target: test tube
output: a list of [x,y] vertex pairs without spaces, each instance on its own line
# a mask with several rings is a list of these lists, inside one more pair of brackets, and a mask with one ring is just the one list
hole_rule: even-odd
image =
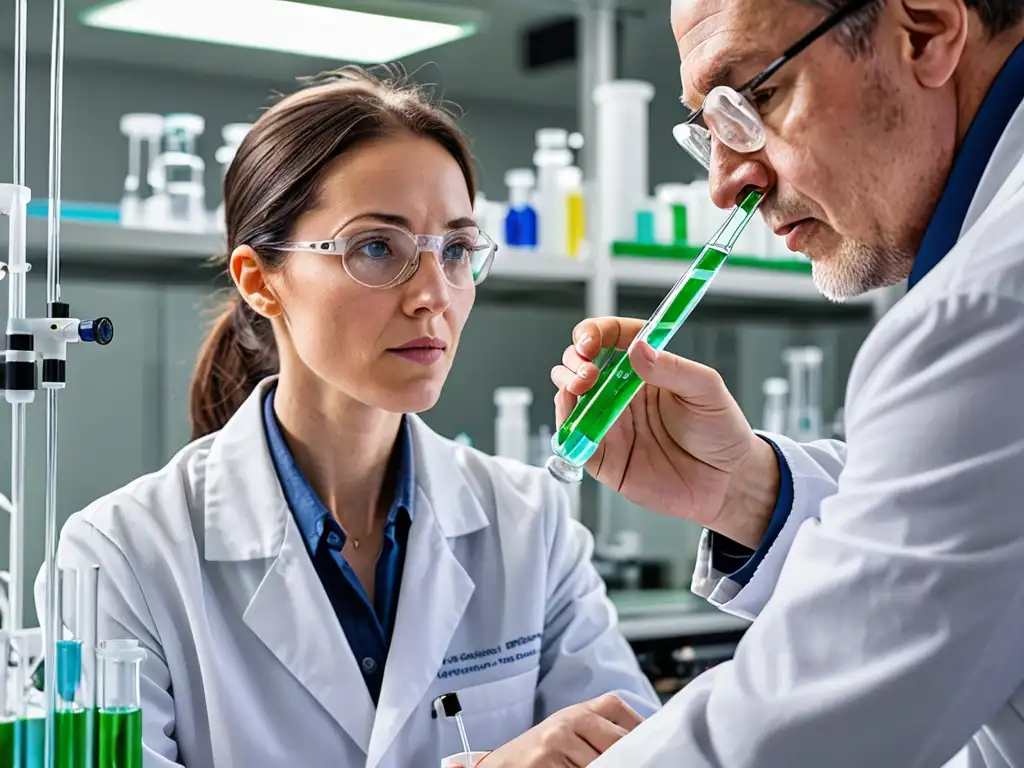
[[15,759],[17,716],[16,701],[12,699],[12,692],[15,688],[11,684],[9,673],[9,664],[11,657],[11,641],[10,634],[5,631],[0,631],[0,766],[16,766]]
[[[58,597],[59,615],[57,623],[58,633],[55,646],[56,654],[54,661],[55,669],[56,698],[54,704],[54,758],[51,764],[57,768],[85,768],[88,746],[88,711],[78,702],[83,676],[83,644],[77,633],[81,626],[79,597],[80,583],[78,570],[72,568],[60,568],[58,572]],[[65,637],[70,629],[71,638]]]
[[[553,476],[565,483],[578,482],[582,479],[583,467],[596,451],[600,442],[640,389],[644,381],[632,370],[626,350],[604,350],[596,361],[600,370],[597,382],[577,403],[572,412],[552,438],[552,455],[546,465]],[[656,350],[664,349],[706,292],[711,282],[723,266],[736,241],[754,215],[763,197],[762,192],[752,192],[735,208],[719,231],[704,247],[687,271],[683,274],[635,338],[645,341]]]
[[142,768],[142,721],[140,688],[141,666],[147,655],[136,640],[108,640],[103,642],[97,653],[99,660],[100,707],[98,713],[98,736],[97,765],[124,768]]

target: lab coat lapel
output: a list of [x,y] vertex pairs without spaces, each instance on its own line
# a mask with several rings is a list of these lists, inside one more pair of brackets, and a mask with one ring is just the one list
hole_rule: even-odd
[[[263,423],[262,402],[272,378],[261,383],[211,444],[206,477],[204,557],[209,561],[239,564],[240,572],[252,562],[260,563],[254,575],[251,566],[244,572],[262,580],[239,578],[244,622],[365,753],[368,749],[374,718],[373,703],[356,660],[319,579],[283,495],[268,448]],[[265,573],[262,564],[270,561]]]
[[293,521],[289,521],[281,550],[254,594],[244,615],[244,621],[275,656],[341,726],[364,752],[368,751],[374,719],[374,707],[361,672],[334,611],[311,562],[300,533]]
[[489,520],[467,479],[465,466],[466,450],[437,436],[419,418],[409,417],[412,422],[417,488],[413,523],[410,530],[395,628],[388,658],[368,755],[367,768],[376,768],[416,707],[430,707],[425,697],[437,674],[476,586],[452,550],[453,539],[488,526]]

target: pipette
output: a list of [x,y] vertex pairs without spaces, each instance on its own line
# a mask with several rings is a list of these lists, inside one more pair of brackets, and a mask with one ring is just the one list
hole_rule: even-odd
[[[545,465],[555,478],[566,483],[580,482],[583,475],[583,467],[596,451],[600,442],[643,385],[643,381],[631,368],[627,350],[603,350],[595,361],[599,368],[597,383],[580,398],[570,415],[553,436],[551,444],[553,454]],[[704,247],[640,331],[634,341],[645,341],[656,350],[664,349],[705,294],[711,282],[721,269],[740,235],[753,217],[763,198],[763,192],[751,192],[732,212],[724,224]]]
[[465,758],[463,765],[469,768],[472,764],[472,751],[470,747],[461,712],[462,708],[457,694],[453,692],[441,695],[434,700],[434,708],[435,716],[439,714],[445,717],[454,719],[459,731]]

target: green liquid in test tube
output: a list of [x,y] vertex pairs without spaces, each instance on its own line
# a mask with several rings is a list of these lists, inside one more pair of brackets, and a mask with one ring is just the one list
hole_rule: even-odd
[[[578,482],[582,479],[583,467],[596,451],[600,442],[640,389],[643,382],[630,365],[627,352],[623,350],[604,350],[596,361],[599,367],[598,381],[577,403],[572,412],[552,438],[553,456],[548,459],[547,466],[552,475],[563,482]],[[761,192],[752,192],[743,200],[678,281],[636,337],[647,342],[655,351],[664,349],[705,294],[713,278],[717,275],[742,232],[755,213],[763,197]]]
[[142,711],[138,708],[119,710],[103,708],[98,713],[98,740],[99,758],[97,765],[106,768],[142,768]]
[[146,652],[134,640],[110,640],[104,642],[97,653],[100,660],[100,705],[97,716],[97,766],[104,768],[143,768],[142,714],[140,696],[141,663],[146,659]]

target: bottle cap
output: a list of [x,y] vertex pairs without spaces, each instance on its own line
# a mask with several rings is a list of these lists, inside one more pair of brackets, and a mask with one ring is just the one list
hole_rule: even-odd
[[454,717],[462,712],[462,708],[457,693],[453,692],[449,692],[437,697],[433,703],[434,717]]

